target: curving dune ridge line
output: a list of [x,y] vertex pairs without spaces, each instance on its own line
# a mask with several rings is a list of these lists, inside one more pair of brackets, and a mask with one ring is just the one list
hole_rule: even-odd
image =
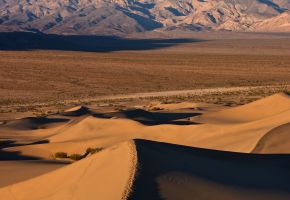
[[256,146],[254,150],[253,149],[253,153],[280,153],[289,154],[290,140],[290,123],[287,123],[273,129],[263,136]]

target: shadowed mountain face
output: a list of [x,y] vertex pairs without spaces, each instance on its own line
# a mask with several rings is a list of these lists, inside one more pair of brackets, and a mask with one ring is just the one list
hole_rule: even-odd
[[[49,1],[43,0],[0,0],[0,31],[10,31],[37,30],[45,33],[89,35],[98,34],[126,34],[130,33],[156,30],[160,31],[175,30],[189,30],[193,31],[212,30],[251,31],[290,31],[288,11],[290,7],[290,0],[217,0],[213,1],[203,0],[183,0],[179,1],[163,0],[114,0],[110,1],[102,0],[53,0]],[[267,23],[262,23],[267,19]]]

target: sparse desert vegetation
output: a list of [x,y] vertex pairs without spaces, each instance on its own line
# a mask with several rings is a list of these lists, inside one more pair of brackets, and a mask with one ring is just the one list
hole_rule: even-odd
[[63,152],[58,152],[54,154],[54,157],[57,158],[68,158],[69,157],[67,153]]
[[[51,157],[54,159],[70,159],[76,161],[80,160],[86,157],[91,154],[91,155],[101,151],[104,149],[102,148],[94,148],[88,147],[90,148],[87,148],[85,153],[84,154],[72,153],[74,154],[69,154],[65,152],[57,152]],[[0,144],[1,146],[1,142]]]

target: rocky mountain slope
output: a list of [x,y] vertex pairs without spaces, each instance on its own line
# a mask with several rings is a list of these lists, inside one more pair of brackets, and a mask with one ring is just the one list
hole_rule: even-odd
[[17,31],[32,30],[46,33],[67,34],[107,34],[130,33],[148,31],[189,30],[190,31],[217,31],[221,30],[240,31],[290,31],[290,0],[0,0],[0,31]]

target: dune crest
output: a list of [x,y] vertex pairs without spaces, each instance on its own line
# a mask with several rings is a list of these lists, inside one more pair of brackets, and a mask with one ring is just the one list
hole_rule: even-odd
[[290,99],[289,95],[282,93],[276,94],[251,103],[244,105],[212,113],[208,113],[201,117],[212,123],[243,123],[252,121],[259,120],[279,114],[286,111],[290,111]]
[[56,199],[56,200],[65,199],[88,200],[97,198],[110,200],[125,199],[129,194],[136,167],[136,162],[134,146],[131,142],[126,142],[93,155],[92,156],[80,161],[47,174],[16,184],[5,187],[0,189],[0,195],[2,199],[9,200],[19,199],[23,200]]
[[89,114],[90,110],[89,112],[89,108],[82,106],[78,106],[65,110],[62,114],[62,115],[67,116],[80,116],[82,115]]

